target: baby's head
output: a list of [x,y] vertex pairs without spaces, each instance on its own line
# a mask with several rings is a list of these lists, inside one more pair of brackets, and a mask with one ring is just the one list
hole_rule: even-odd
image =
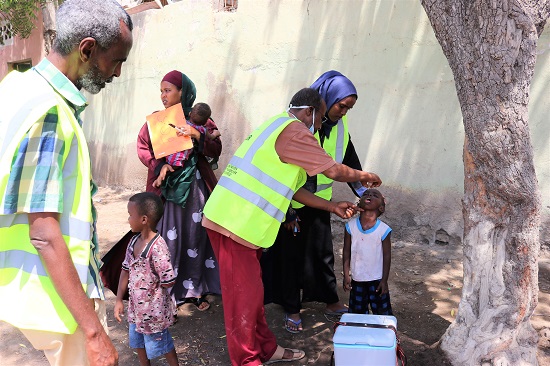
[[150,229],[154,231],[163,214],[164,209],[162,201],[156,194],[149,192],[143,192],[134,195],[129,199],[128,210],[130,215],[129,220],[132,231],[136,232],[142,230],[134,230],[139,228],[140,222],[143,226],[144,220],[146,218],[146,222]]
[[211,115],[211,109],[208,104],[204,103],[196,103],[193,107],[189,115],[190,121],[194,124],[200,126],[204,126],[210,117]]
[[358,207],[366,211],[377,211],[377,216],[381,216],[385,211],[385,199],[381,192],[376,189],[367,189],[362,195],[358,204]]

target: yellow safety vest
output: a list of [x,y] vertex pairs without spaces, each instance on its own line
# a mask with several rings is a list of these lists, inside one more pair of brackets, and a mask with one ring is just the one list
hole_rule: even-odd
[[296,165],[283,163],[276,152],[275,143],[278,136],[287,125],[296,120],[283,113],[272,118],[257,128],[241,145],[232,158],[208,200],[203,211],[205,217],[247,241],[260,247],[266,248],[271,246],[274,242],[281,223],[284,219],[294,193],[305,183],[306,173],[304,169]]
[[[0,137],[0,198],[3,205],[13,157],[25,135],[34,123],[38,120],[51,108],[58,105],[58,122],[61,126],[66,149],[63,153],[63,211],[60,215],[60,227],[83,288],[86,292],[91,252],[91,241],[93,233],[93,223],[90,185],[91,177],[91,168],[88,149],[82,129],[68,104],[48,83],[43,77],[33,70],[22,73],[12,72],[0,84],[0,99],[3,105],[0,111],[0,130],[7,133],[4,138]],[[74,333],[77,323],[57,293],[40,257],[30,241],[28,217],[26,213],[6,214],[0,211],[0,319],[22,329],[31,329],[70,334]],[[22,86],[26,86],[24,98],[15,91],[20,90]]]
[[[330,136],[325,138],[322,147],[337,163],[342,163],[349,141],[349,133],[347,120],[347,116],[344,116],[331,130]],[[332,196],[332,186],[334,181],[323,174],[317,174],[317,185],[315,195],[326,200],[331,200]],[[296,201],[292,201],[292,208],[302,208],[304,205]],[[321,145],[319,134],[318,132],[315,136]]]

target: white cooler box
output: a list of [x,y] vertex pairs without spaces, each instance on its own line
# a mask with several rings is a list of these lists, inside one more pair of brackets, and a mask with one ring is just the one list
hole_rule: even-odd
[[[395,332],[389,328],[379,328],[348,325],[339,325],[336,330],[333,338],[335,366],[396,366],[396,348],[397,344]],[[390,325],[397,328],[397,319],[393,316],[347,313],[342,315],[340,322],[345,323],[377,324],[386,325]]]

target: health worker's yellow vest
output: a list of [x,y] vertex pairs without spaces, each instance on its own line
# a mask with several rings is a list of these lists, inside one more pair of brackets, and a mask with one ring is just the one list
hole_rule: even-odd
[[305,183],[306,173],[304,169],[296,165],[283,163],[276,152],[275,143],[278,136],[287,125],[296,120],[283,113],[272,118],[257,128],[241,145],[232,158],[204,207],[204,215],[210,220],[251,243],[263,248],[272,247],[281,223],[284,219],[294,193]]
[[[344,116],[331,130],[330,136],[325,138],[322,147],[337,163],[342,163],[349,141],[349,133],[347,120],[347,116]],[[330,201],[332,197],[332,190],[333,180],[321,173],[317,175],[317,186],[315,194],[319,197]],[[296,201],[292,201],[292,208],[302,208],[304,205]],[[321,145],[319,133],[316,133],[315,137]]]
[[41,75],[32,69],[24,73],[12,72],[0,83],[0,98],[2,105],[0,112],[0,129],[4,135],[0,138],[0,319],[22,329],[31,329],[70,334],[74,333],[77,323],[57,293],[36,250],[30,242],[28,217],[26,213],[7,214],[3,212],[6,189],[13,158],[24,136],[34,123],[38,120],[51,108],[58,105],[58,122],[62,129],[62,138],[65,142],[62,164],[63,184],[63,211],[60,215],[60,223],[61,231],[85,292],[86,291],[91,251],[91,240],[93,233],[92,207],[90,186],[91,178],[91,168],[88,149],[82,129],[68,104],[48,83]]

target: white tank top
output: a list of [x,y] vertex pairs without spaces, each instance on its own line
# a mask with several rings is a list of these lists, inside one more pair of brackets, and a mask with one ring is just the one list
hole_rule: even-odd
[[353,280],[362,282],[378,280],[382,279],[383,273],[383,255],[382,242],[392,230],[388,225],[378,219],[373,227],[367,230],[362,229],[359,217],[358,217],[346,223],[346,230],[351,236],[351,258],[350,262],[351,272],[351,276]]

